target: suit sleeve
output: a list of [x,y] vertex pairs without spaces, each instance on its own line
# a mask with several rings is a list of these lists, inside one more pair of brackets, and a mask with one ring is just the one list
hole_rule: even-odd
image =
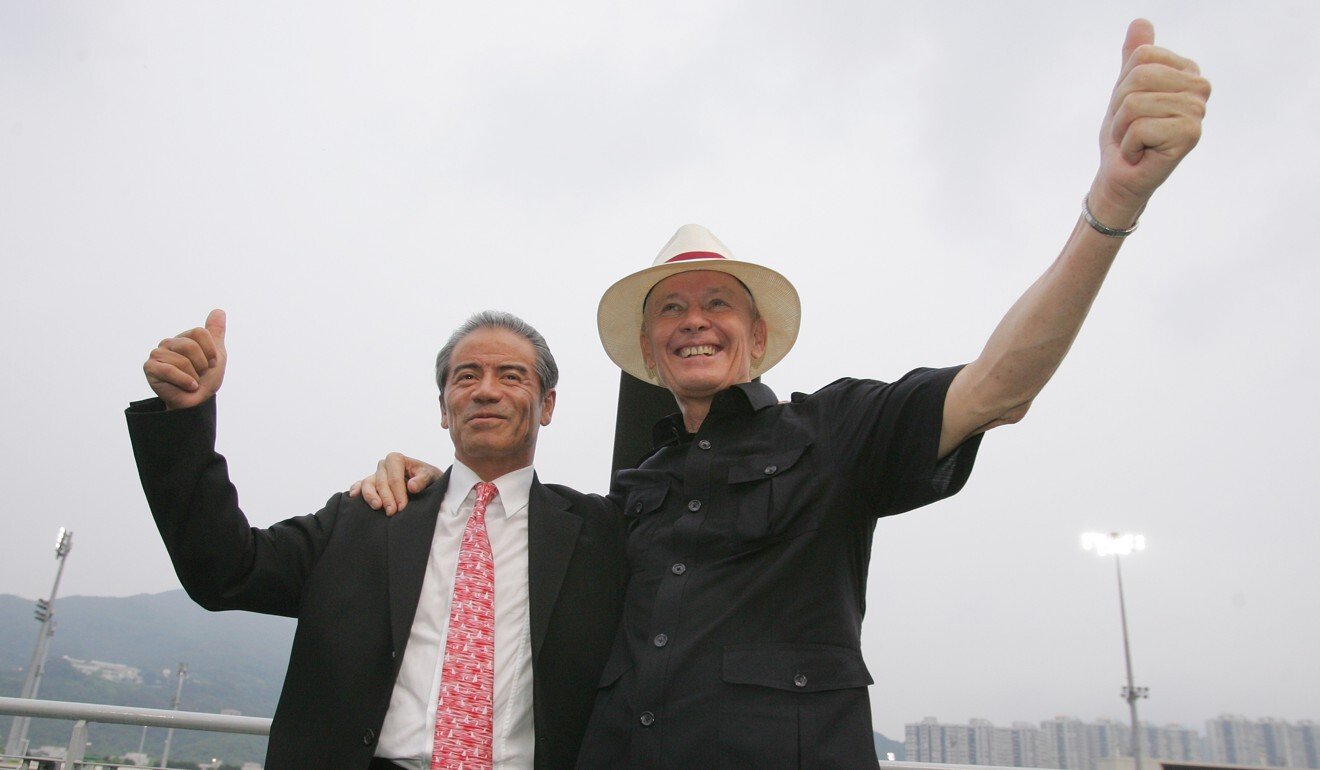
[[225,458],[215,451],[216,403],[214,398],[194,408],[166,411],[158,398],[132,403],[125,412],[141,482],[157,526],[180,581],[191,598],[209,610],[240,609],[287,616],[298,615],[303,585],[329,540],[342,496],[332,497],[325,508],[315,514],[289,519],[266,529],[252,528],[239,506],[237,492],[229,478]]

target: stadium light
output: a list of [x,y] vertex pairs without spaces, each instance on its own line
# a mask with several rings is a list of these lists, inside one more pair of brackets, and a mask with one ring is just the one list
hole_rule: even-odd
[[1120,604],[1120,610],[1127,680],[1127,685],[1121,689],[1121,696],[1129,705],[1132,735],[1131,749],[1134,762],[1134,770],[1141,770],[1141,740],[1136,701],[1148,697],[1149,689],[1145,687],[1136,687],[1133,680],[1132,660],[1126,614],[1120,557],[1145,549],[1146,543],[1144,535],[1127,533],[1101,533],[1089,532],[1081,535],[1083,550],[1093,550],[1101,557],[1112,555],[1115,563]]

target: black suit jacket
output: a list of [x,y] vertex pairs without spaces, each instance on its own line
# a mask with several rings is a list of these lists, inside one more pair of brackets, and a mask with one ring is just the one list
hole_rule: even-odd
[[[129,405],[127,417],[139,472],[154,517],[182,585],[194,600],[209,610],[243,609],[299,619],[284,685],[272,725],[266,762],[268,770],[295,768],[367,768],[387,710],[419,598],[437,516],[449,475],[414,498],[405,510],[391,518],[342,493],[334,495],[318,513],[289,519],[265,529],[251,528],[240,509],[224,458],[215,452],[215,399],[192,409],[165,411],[158,398]],[[596,685],[614,639],[626,576],[621,517],[605,499],[533,480],[529,502],[529,591],[534,684],[535,768],[572,767],[592,708]]]

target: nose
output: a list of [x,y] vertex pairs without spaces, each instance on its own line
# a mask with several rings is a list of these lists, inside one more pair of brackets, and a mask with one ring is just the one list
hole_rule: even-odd
[[480,379],[473,391],[472,396],[474,400],[484,403],[491,403],[499,401],[502,397],[502,393],[498,386],[498,374],[493,372],[486,372]]
[[681,321],[680,328],[685,332],[700,331],[709,327],[709,322],[704,310],[699,303],[692,303],[685,314]]

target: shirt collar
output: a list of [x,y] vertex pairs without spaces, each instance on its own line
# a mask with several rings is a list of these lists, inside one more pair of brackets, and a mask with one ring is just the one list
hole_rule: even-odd
[[[505,518],[510,518],[527,509],[530,493],[530,489],[534,476],[534,467],[530,465],[499,477],[493,481],[498,490],[498,495],[492,503],[491,510],[495,510],[497,502]],[[449,470],[449,479],[443,504],[443,510],[450,515],[456,515],[466,506],[469,510],[475,497],[473,487],[482,480],[476,473],[456,459]]]
[[[716,394],[713,399],[709,415],[746,413],[759,411],[770,406],[777,404],[778,400],[772,389],[758,380],[737,384]],[[654,448],[680,443],[692,436],[686,432],[681,412],[664,417],[654,425],[652,435]]]

